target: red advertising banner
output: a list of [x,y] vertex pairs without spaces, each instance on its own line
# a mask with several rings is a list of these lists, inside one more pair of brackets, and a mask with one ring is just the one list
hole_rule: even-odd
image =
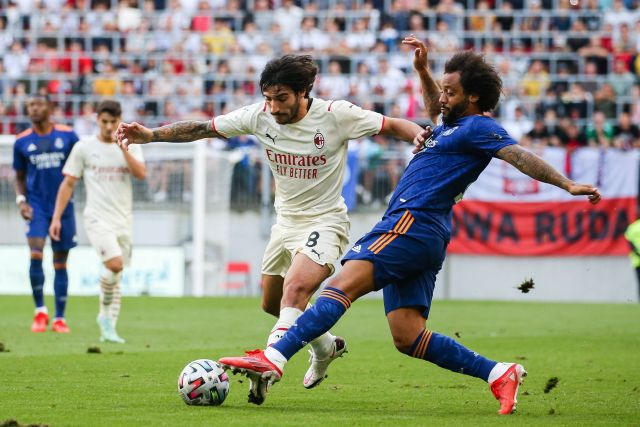
[[448,249],[450,253],[488,255],[527,256],[624,255],[630,250],[624,236],[625,229],[636,217],[636,199],[630,197],[605,199],[594,207],[584,200],[553,202],[487,202],[475,200],[462,201],[453,208],[452,239]]

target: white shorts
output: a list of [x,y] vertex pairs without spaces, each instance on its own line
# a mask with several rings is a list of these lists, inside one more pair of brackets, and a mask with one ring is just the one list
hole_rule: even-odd
[[100,224],[94,223],[89,227],[85,227],[88,239],[102,261],[104,262],[117,257],[122,257],[123,265],[128,266],[130,263],[132,251],[132,239],[130,234],[120,234],[112,232],[105,227],[101,227]]
[[348,240],[350,225],[349,221],[341,218],[337,222],[335,215],[330,218],[315,218],[314,221],[303,222],[287,225],[276,223],[271,230],[271,237],[264,254],[262,265],[262,274],[269,275],[279,275],[284,277],[292,262],[293,256],[299,252],[303,253],[313,261],[320,265],[327,265],[331,270],[331,275],[335,270],[335,266],[348,244]]

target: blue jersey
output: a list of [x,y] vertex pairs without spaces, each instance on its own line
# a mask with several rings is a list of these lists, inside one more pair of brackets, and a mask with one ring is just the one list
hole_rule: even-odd
[[[57,193],[63,178],[62,170],[65,162],[69,155],[73,146],[79,139],[73,130],[67,126],[54,124],[50,134],[38,135],[32,127],[16,136],[14,147],[13,168],[17,171],[26,171],[26,196],[29,204],[44,215],[51,216],[54,210]],[[73,203],[70,202],[63,215],[73,214]]]
[[452,124],[440,124],[434,129],[431,137],[426,143],[424,149],[415,155],[408,165],[391,198],[385,217],[401,211],[429,211],[442,214],[440,224],[446,228],[446,232],[450,234],[450,215],[452,206],[461,199],[468,186],[475,181],[488,164],[497,151],[506,146],[518,143],[491,117],[474,115],[461,118]]

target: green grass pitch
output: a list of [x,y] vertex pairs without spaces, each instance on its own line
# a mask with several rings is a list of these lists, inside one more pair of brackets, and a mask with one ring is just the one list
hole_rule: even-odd
[[[232,426],[334,425],[347,426],[389,425],[397,426],[460,425],[640,425],[640,305],[566,304],[434,301],[429,328],[454,337],[472,349],[492,358],[523,363],[529,373],[520,395],[518,413],[508,417],[496,416],[498,405],[484,382],[446,371],[428,363],[404,356],[394,350],[383,313],[382,300],[369,299],[357,302],[333,331],[346,337],[350,352],[331,366],[327,380],[315,390],[304,390],[301,381],[307,366],[307,353],[299,353],[288,365],[283,380],[273,387],[266,402],[260,407],[246,403],[247,382],[239,383],[243,377],[231,377],[231,393],[222,407],[188,407],[181,401],[176,388],[178,373],[192,359],[238,355],[244,350],[263,346],[274,319],[261,312],[258,299],[124,298],[119,331],[128,341],[127,345],[99,344],[96,324],[97,298],[70,297],[68,319],[73,333],[65,336],[52,333],[34,334],[29,331],[32,309],[30,297],[2,296],[0,300],[0,341],[6,349],[0,353],[0,425],[13,418],[21,424],[39,423],[54,426]],[[545,394],[545,386],[551,377],[559,378],[557,386]],[[88,347],[100,346],[101,354],[88,354]]]

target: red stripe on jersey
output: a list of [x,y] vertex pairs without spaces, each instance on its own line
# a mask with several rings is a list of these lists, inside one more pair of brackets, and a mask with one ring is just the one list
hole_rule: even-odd
[[266,102],[264,103],[263,112],[266,112],[267,108],[267,104]]
[[211,118],[212,130],[220,136],[226,139],[228,139],[228,137],[227,137],[218,131],[215,126],[215,117]]
[[73,175],[68,173],[64,173],[63,171],[63,175],[66,176],[71,177],[77,179],[79,179],[79,177]]
[[331,108],[332,104],[336,101],[331,101],[331,102],[328,107],[328,111],[331,111]]

